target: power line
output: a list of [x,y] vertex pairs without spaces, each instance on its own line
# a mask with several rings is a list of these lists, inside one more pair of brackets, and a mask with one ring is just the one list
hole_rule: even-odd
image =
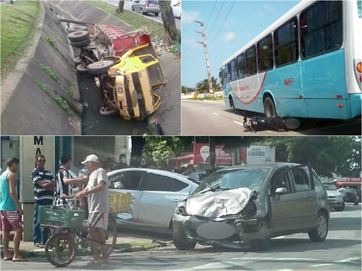
[[[221,3],[221,6],[218,10],[218,12],[215,18],[215,20],[213,24],[212,23],[212,27],[210,27],[211,30],[210,31],[213,29],[217,22],[222,10],[223,10],[224,4],[225,4],[225,0]],[[210,34],[209,32],[208,35]],[[211,26],[211,23],[210,24]]]

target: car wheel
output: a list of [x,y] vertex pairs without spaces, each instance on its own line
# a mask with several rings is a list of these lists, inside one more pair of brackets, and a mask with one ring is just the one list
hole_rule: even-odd
[[88,46],[90,43],[90,39],[86,39],[86,40],[79,41],[77,42],[72,42],[71,40],[70,45],[73,47],[80,48]]
[[185,232],[183,227],[177,224],[173,224],[172,231],[172,236],[173,242],[175,246],[178,250],[192,250],[196,246],[196,242],[191,241],[187,239]]
[[132,6],[131,9],[133,11],[135,11],[134,6]]
[[308,232],[309,237],[311,241],[316,242],[321,242],[325,240],[328,233],[328,220],[327,215],[323,212],[319,212],[318,215],[318,224],[316,228],[311,231]]
[[88,40],[89,38],[89,32],[87,31],[74,31],[76,32],[69,33],[68,36],[69,41],[74,42],[79,42],[84,40]]
[[110,67],[111,67],[114,65],[114,61],[110,60],[103,60],[101,61],[95,62],[88,65],[87,67],[90,74],[96,75],[100,75],[106,73]]
[[264,101],[264,113],[266,117],[273,117],[277,116],[275,105],[273,99],[271,97],[267,96]]
[[159,13],[155,13],[155,17],[158,17]]
[[271,242],[270,238],[267,233],[270,229],[270,225],[268,221],[266,219],[262,219],[264,220],[259,221],[257,225],[257,232],[262,233],[266,233],[266,237],[265,237],[262,239],[254,239],[249,241],[249,244],[252,250],[255,251],[261,251],[269,249],[271,246]]

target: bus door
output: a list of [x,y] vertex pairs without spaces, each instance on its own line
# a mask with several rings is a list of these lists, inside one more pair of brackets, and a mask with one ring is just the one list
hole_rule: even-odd
[[301,54],[301,74],[302,78],[303,94],[306,101],[308,112],[308,117],[318,118],[344,119],[348,118],[348,99],[346,89],[345,51],[342,47],[343,37],[342,1],[318,1],[302,12],[300,16]]

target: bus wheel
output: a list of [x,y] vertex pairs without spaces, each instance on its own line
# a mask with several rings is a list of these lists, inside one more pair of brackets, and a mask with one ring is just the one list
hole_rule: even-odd
[[235,107],[233,99],[230,95],[229,98],[229,103],[232,110],[235,111]]
[[272,98],[268,96],[264,99],[264,113],[266,117],[273,117],[277,116],[277,115],[274,102]]

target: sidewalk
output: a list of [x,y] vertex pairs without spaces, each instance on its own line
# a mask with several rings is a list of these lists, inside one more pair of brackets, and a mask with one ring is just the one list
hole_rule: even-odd
[[[172,245],[171,241],[163,241],[153,240],[150,238],[137,237],[134,236],[130,237],[118,237],[114,250],[116,252],[133,252],[144,251],[157,248],[164,247]],[[21,252],[24,257],[45,257],[45,253],[44,248],[39,248],[34,246],[33,242],[26,241],[26,242],[22,241],[20,244],[20,248]],[[10,250],[14,249],[13,248],[13,244],[10,240]],[[121,235],[121,233],[118,234]],[[2,248],[1,251],[2,253]]]

